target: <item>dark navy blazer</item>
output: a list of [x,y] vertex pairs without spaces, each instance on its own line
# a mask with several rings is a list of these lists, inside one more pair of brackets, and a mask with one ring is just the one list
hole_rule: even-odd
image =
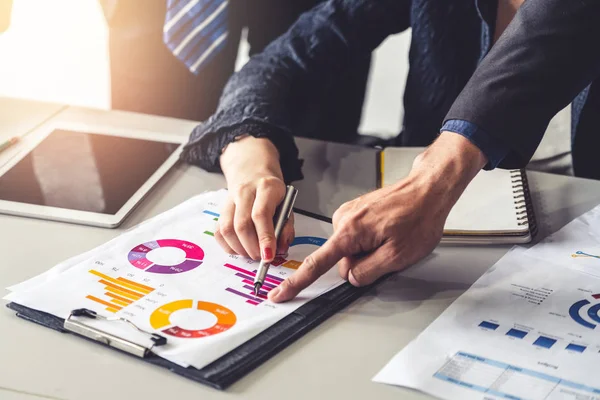
[[496,44],[491,47],[497,4],[495,0],[331,0],[303,14],[290,30],[249,61],[245,67],[231,78],[223,93],[217,112],[193,131],[183,154],[184,159],[211,171],[219,171],[219,156],[223,147],[243,133],[268,138],[279,148],[283,171],[287,181],[301,178],[301,164],[293,139],[294,135],[328,139],[328,132],[321,132],[314,116],[320,112],[322,95],[352,65],[363,60],[388,36],[412,27],[412,35],[404,102],[405,111],[402,131],[393,144],[409,146],[426,146],[434,140],[442,128],[465,135],[484,152],[489,161],[487,168],[523,168],[535,151],[551,118],[566,105],[573,101],[572,123],[574,168],[577,175],[600,178],[600,157],[596,156],[600,143],[599,121],[600,101],[596,80],[600,72],[600,0],[526,0]]

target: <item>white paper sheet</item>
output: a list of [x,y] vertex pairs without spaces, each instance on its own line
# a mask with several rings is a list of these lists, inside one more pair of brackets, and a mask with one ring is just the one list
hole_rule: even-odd
[[600,371],[597,367],[600,357],[600,280],[540,258],[529,257],[524,249],[515,249],[497,263],[408,346],[393,358],[373,380],[377,382],[408,387],[445,399],[550,399],[589,400],[600,399]]
[[542,242],[527,250],[526,254],[529,256],[539,258],[561,266],[574,269],[596,277],[600,277],[600,207],[596,207],[568,224],[558,231],[544,239]]
[[[228,255],[222,251],[212,236],[221,205],[226,197],[226,190],[198,196],[144,223],[96,249],[61,263],[46,273],[11,288],[12,292],[5,299],[64,318],[75,308],[86,307],[106,316],[115,315],[126,318],[144,330],[161,334],[169,339],[165,347],[154,347],[157,354],[180,365],[201,368],[243,343],[310,300],[343,282],[334,269],[322,276],[318,281],[302,292],[296,300],[282,304],[274,304],[265,299],[267,292],[293,273],[303,259],[325,241],[332,232],[331,225],[296,214],[296,238],[288,256],[273,263],[262,294],[257,298],[252,293],[252,277],[259,263],[237,256]],[[149,344],[147,338],[123,323],[85,320],[90,324],[127,339],[142,344]]]

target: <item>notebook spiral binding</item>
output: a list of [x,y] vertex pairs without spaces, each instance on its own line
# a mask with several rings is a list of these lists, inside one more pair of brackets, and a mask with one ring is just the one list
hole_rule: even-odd
[[525,169],[515,170],[510,171],[512,184],[514,203],[515,201],[515,208],[517,211],[517,219],[520,226],[525,226],[529,225],[530,233],[533,238],[537,232],[537,223],[535,218],[535,214],[533,210],[533,205],[530,192],[527,175]]

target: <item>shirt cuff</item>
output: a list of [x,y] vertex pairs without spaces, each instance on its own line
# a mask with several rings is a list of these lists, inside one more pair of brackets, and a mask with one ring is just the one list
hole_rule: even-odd
[[221,172],[219,159],[223,149],[229,144],[235,141],[238,137],[246,134],[258,138],[268,138],[275,146],[279,152],[280,164],[285,182],[288,183],[303,179],[303,175],[301,169],[303,162],[298,155],[298,150],[292,137],[286,134],[275,127],[265,123],[247,121],[224,128],[219,129],[214,132],[205,130],[204,123],[197,126],[192,133],[190,140],[184,147],[180,157],[184,161],[198,166],[210,172]]
[[459,134],[466,138],[479,148],[486,157],[488,161],[484,169],[491,170],[497,167],[509,153],[509,148],[488,134],[487,132],[476,125],[468,121],[455,119],[445,121],[440,131],[447,131]]

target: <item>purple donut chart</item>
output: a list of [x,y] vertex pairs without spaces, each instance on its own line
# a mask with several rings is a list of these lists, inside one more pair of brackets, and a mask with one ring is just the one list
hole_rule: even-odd
[[[177,239],[161,239],[159,240],[146,242],[135,247],[128,253],[128,260],[134,267],[151,273],[164,274],[176,274],[190,271],[201,265],[204,258],[204,252],[201,247],[191,242]],[[158,263],[153,262],[149,256],[152,251],[167,248],[175,248],[183,251],[184,257],[172,264]]]

